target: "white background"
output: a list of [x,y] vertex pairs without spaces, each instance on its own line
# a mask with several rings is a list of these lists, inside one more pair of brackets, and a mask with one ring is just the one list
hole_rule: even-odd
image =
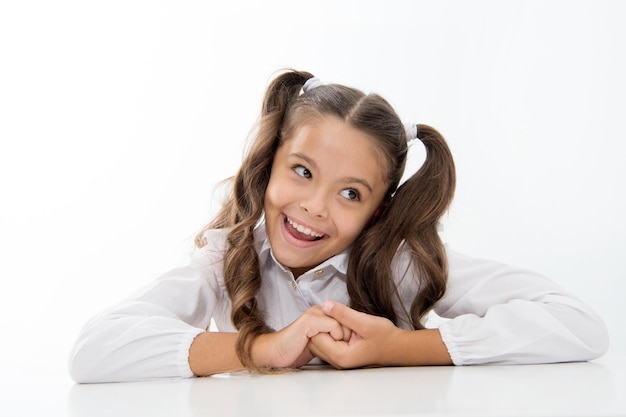
[[433,125],[445,135],[456,158],[459,190],[445,225],[447,242],[460,251],[534,269],[551,277],[598,310],[608,324],[612,339],[611,354],[625,354],[626,232],[624,178],[626,95],[626,3],[617,1],[223,1],[59,1],[7,1],[0,4],[0,274],[1,367],[3,375],[37,375],[69,382],[65,366],[70,347],[84,321],[182,261],[195,233],[208,221],[216,206],[214,187],[238,168],[247,135],[256,120],[265,87],[279,69],[290,67],[310,71],[325,81],[343,83],[386,96],[404,119]]

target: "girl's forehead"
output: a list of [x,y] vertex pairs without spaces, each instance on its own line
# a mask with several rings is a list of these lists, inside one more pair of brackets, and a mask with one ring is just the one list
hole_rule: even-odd
[[354,150],[353,143],[350,139],[357,137],[361,139],[359,148],[368,148],[374,151],[380,151],[381,157],[383,153],[381,144],[379,140],[368,133],[355,127],[338,117],[332,115],[316,114],[308,117],[293,125],[286,133],[285,140],[296,137],[300,138],[304,137],[314,139],[306,145],[313,146],[323,146],[329,144],[318,140],[321,138],[328,139],[332,139],[332,144],[337,146],[337,151],[349,152]]
[[350,155],[358,154],[364,156],[367,154],[377,153],[379,145],[376,139],[336,117],[330,116],[318,118],[314,121],[303,123],[293,129],[290,135],[285,138],[285,142],[291,142],[291,147],[305,148],[311,150],[319,150],[326,154],[331,150],[335,153]]

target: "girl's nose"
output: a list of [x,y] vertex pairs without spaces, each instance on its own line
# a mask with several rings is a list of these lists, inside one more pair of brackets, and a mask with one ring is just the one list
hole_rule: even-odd
[[319,193],[314,193],[303,199],[300,204],[300,207],[311,216],[320,217],[325,217],[327,214],[327,203],[325,195],[321,195],[324,193],[317,192]]

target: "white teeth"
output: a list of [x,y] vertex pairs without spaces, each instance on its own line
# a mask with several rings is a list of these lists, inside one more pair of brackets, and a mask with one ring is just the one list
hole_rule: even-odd
[[319,234],[304,226],[300,225],[288,218],[287,219],[287,220],[291,226],[297,230],[298,232],[311,236],[319,238],[323,236],[322,234]]

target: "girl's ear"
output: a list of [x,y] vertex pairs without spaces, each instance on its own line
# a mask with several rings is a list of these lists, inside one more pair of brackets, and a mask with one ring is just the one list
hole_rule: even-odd
[[389,205],[390,201],[387,197],[375,211],[372,216],[368,225],[369,226],[373,225],[377,220],[383,212],[388,205]]

